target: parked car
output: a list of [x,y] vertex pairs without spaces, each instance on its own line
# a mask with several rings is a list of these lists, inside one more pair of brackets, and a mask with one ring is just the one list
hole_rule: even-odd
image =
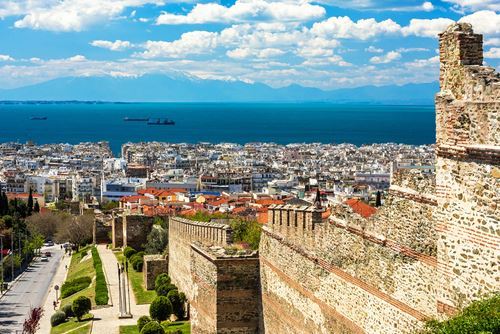
[[47,257],[51,257],[51,252],[47,252],[49,251],[45,252],[45,256]]
[[54,246],[54,242],[51,240],[49,240],[45,242],[44,245],[45,246]]
[[48,262],[48,258],[45,256],[41,256],[41,257],[40,261],[43,262]]

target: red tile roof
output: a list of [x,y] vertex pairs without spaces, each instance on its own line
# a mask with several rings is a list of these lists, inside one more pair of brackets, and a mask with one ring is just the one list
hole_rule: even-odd
[[363,202],[358,199],[352,199],[346,200],[345,204],[349,205],[352,209],[352,210],[365,218],[369,218],[372,215],[377,211],[377,209]]

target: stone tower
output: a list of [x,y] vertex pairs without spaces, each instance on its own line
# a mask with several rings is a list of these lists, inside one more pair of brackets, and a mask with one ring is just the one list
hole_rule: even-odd
[[440,48],[440,91],[436,97],[436,148],[437,162],[436,187],[438,206],[436,212],[438,243],[437,265],[439,282],[436,290],[438,312],[449,313],[488,293],[500,290],[500,232],[499,228],[500,206],[500,76],[491,68],[482,65],[483,59],[482,36],[474,33],[470,24],[454,24],[439,36]]

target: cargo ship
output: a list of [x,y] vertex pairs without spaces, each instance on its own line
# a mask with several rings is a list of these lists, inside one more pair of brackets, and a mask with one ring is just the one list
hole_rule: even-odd
[[153,118],[155,119],[149,119],[147,123],[149,125],[175,125],[175,123],[173,120],[167,119],[157,118]]
[[149,120],[149,118],[136,118],[128,117],[124,117],[123,120],[125,121],[129,121],[144,122],[148,122]]

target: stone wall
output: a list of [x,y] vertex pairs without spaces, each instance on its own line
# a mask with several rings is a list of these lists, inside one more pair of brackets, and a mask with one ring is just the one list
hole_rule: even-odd
[[439,311],[449,312],[461,307],[487,293],[500,290],[500,275],[497,269],[500,251],[500,232],[499,228],[500,206],[500,188],[499,184],[500,172],[500,76],[491,68],[482,66],[482,35],[474,34],[470,25],[462,24],[449,29],[440,36],[441,68],[440,84],[441,90],[436,98],[437,154],[437,191],[438,207],[436,213],[438,240],[438,275],[439,279],[437,300]]
[[192,245],[191,262],[193,285],[193,296],[191,302],[191,324],[193,333],[216,333],[247,334],[259,333],[261,308],[260,293],[259,260],[257,252],[245,252],[241,254],[227,255],[222,247],[202,247],[198,245]]
[[118,214],[113,213],[112,224],[112,248],[119,248],[123,246],[123,219],[121,215],[116,215]]
[[96,244],[108,244],[112,242],[112,240],[110,240],[110,235],[112,232],[112,225],[108,222],[107,222],[97,219],[94,220],[93,231],[93,243]]
[[174,284],[178,286],[180,290],[184,292],[190,301],[192,297],[191,260],[190,262],[191,250],[191,243],[198,242],[207,245],[226,246],[232,242],[232,230],[228,225],[224,224],[200,222],[190,220],[178,217],[170,217],[169,224],[169,274]]
[[153,290],[155,287],[155,280],[157,276],[163,273],[168,273],[168,257],[161,255],[145,255],[144,258],[143,274],[144,278],[145,286],[147,290]]
[[142,250],[144,245],[147,241],[147,237],[151,231],[153,226],[154,221],[154,217],[147,216],[143,215],[123,215],[123,247],[129,246],[137,250]]

